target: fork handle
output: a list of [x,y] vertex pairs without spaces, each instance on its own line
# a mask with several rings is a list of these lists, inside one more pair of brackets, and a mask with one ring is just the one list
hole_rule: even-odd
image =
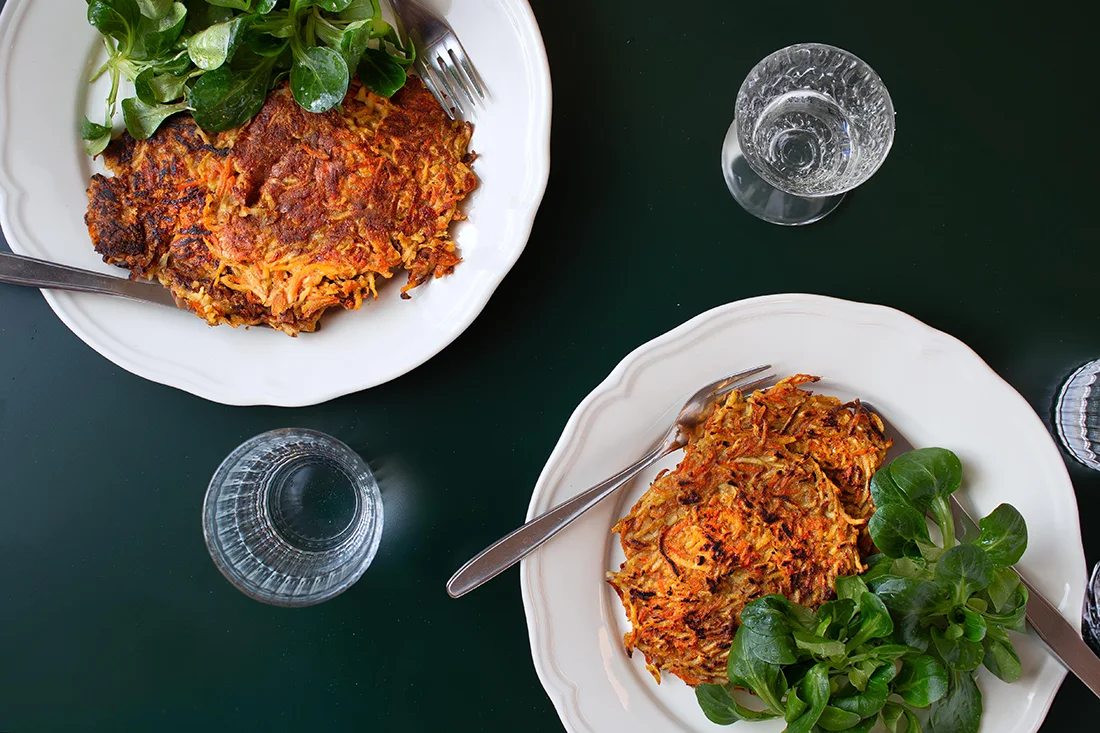
[[671,452],[680,448],[682,444],[674,440],[665,440],[635,463],[520,527],[484,550],[460,568],[447,583],[447,591],[451,597],[457,598],[479,587],[515,564],[546,542],[591,508],[613,493],[640,472]]
[[15,254],[0,251],[0,283],[40,288],[113,295],[136,300],[156,302],[168,306],[175,307],[175,302],[170,292],[166,289],[154,284],[134,281]]

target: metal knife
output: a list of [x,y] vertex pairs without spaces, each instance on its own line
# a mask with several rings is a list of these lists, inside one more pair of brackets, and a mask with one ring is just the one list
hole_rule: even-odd
[[[1050,602],[1046,600],[1019,569],[1014,566],[1029,594],[1026,615],[1027,620],[1037,634],[1047,645],[1067,670],[1074,674],[1096,695],[1100,698],[1100,658],[1095,655],[1082,638],[1080,633],[1068,622]],[[977,525],[953,494],[951,500],[952,513],[957,524],[967,527],[968,532],[977,530]]]
[[175,299],[169,290],[156,283],[130,280],[14,254],[0,252],[0,283],[77,292],[88,292],[121,297],[176,308]]

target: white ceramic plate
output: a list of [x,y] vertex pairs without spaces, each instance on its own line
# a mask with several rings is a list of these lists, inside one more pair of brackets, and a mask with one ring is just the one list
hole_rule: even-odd
[[[435,0],[427,3],[444,12],[494,95],[490,108],[477,119],[471,147],[480,155],[474,167],[482,185],[462,206],[470,220],[456,227],[455,234],[464,261],[452,275],[417,288],[408,302],[399,298],[399,282],[386,283],[378,300],[355,312],[329,313],[317,333],[291,338],[270,329],[211,328],[195,315],[102,296],[46,292],[47,302],[72,331],[102,355],[135,374],[226,404],[308,405],[374,386],[406,373],[444,348],[472,322],[525,247],[548,178],[551,89],[548,65],[537,23],[525,0]],[[104,264],[93,250],[83,221],[89,177],[102,169],[84,154],[78,131],[82,114],[101,120],[105,94],[102,88],[89,89],[85,81],[101,60],[102,47],[79,2],[8,0],[0,17],[0,224],[12,249],[18,253],[122,276],[123,270]]]
[[[1012,502],[1026,518],[1031,540],[1020,566],[1074,627],[1078,629],[1086,574],[1074,493],[1058,450],[1031,406],[964,344],[894,309],[808,295],[776,295],[737,302],[709,311],[633,351],[576,409],[539,479],[527,515],[532,518],[634,461],[656,442],[688,394],[709,381],[744,368],[770,362],[780,377],[803,371],[824,377],[813,390],[847,399],[861,397],[872,403],[913,446],[946,446],[960,455],[964,468],[963,504],[984,515],[1001,502]],[[623,560],[610,528],[647,488],[659,469],[676,465],[678,454],[641,476],[619,496],[594,509],[522,564],[521,583],[535,667],[567,730],[578,732],[720,731],[698,709],[691,689],[669,674],[658,687],[645,669],[641,653],[628,660],[620,640],[628,628],[621,604],[603,578]],[[1066,672],[1036,637],[1029,635],[1014,639],[1025,669],[1022,679],[1010,686],[986,673],[979,678],[985,701],[982,732],[1031,733],[1037,730]],[[745,730],[762,733],[782,730],[782,721],[745,725]]]

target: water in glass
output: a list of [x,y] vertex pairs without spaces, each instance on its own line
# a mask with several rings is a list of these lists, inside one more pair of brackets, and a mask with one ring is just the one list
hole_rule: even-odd
[[808,194],[831,187],[834,180],[842,178],[850,160],[852,146],[851,125],[845,112],[829,97],[815,91],[797,91],[784,94],[774,99],[766,106],[752,131],[753,140],[758,139],[761,150],[759,165],[768,170],[772,177],[783,181],[785,190],[791,193]]

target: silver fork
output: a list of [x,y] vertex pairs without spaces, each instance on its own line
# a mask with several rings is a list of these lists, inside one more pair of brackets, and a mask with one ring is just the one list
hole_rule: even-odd
[[693,394],[681,409],[669,430],[655,447],[635,463],[580,494],[530,521],[484,550],[460,568],[447,583],[447,592],[455,599],[479,587],[516,563],[549,540],[587,511],[615,492],[640,472],[665,456],[685,446],[694,429],[704,418],[709,407],[718,399],[736,389],[746,390],[774,380],[774,375],[758,376],[772,367],[764,364],[729,376],[706,385]]
[[468,56],[454,31],[444,19],[415,0],[389,0],[404,31],[413,44],[416,54],[414,65],[420,77],[451,118],[472,119],[476,116],[476,110],[484,107],[489,96],[487,87]]

